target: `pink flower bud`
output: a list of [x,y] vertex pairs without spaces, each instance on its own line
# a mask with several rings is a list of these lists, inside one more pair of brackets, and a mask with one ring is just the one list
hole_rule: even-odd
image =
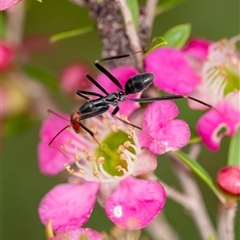
[[225,192],[231,195],[237,196],[240,197],[240,166],[228,166],[221,169],[220,170],[217,175],[217,182],[220,188]]
[[64,68],[61,74],[60,79],[60,85],[62,90],[68,94],[73,94],[75,89],[78,89],[85,90],[91,87],[91,83],[85,76],[86,72],[87,73],[92,76],[93,75],[92,72],[91,68],[85,63],[79,62],[75,63],[73,63]]
[[0,11],[5,10],[16,4],[21,1],[23,0],[4,0],[2,1],[1,2],[0,7]]
[[0,71],[1,73],[6,70],[10,68],[13,62],[14,54],[14,53],[13,49],[11,45],[5,42],[4,43],[1,39],[0,44],[0,51],[1,55],[0,60]]

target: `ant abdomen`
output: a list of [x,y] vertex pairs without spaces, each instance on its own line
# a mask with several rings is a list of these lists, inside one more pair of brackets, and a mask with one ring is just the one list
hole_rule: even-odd
[[152,83],[154,79],[154,77],[153,73],[145,72],[147,73],[140,73],[132,77],[126,82],[125,87],[125,94],[134,94],[140,92],[141,92],[149,87]]

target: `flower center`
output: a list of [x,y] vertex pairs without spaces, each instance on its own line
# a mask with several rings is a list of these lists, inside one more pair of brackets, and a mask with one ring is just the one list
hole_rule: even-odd
[[[141,148],[137,138],[133,127],[128,125],[128,124],[114,118],[108,114],[106,114],[101,118],[92,118],[86,121],[86,126],[94,132],[94,138],[87,133],[82,132],[79,134],[74,133],[73,139],[69,139],[67,143],[63,146],[65,151],[71,154],[74,158],[76,167],[72,167],[68,164],[64,164],[69,173],[89,181],[114,182],[123,179],[132,174],[134,167],[134,161],[141,150]],[[126,122],[126,118],[123,118]]]
[[[125,168],[124,169],[128,172],[128,168],[127,163],[125,159],[125,155],[118,151],[119,147],[119,146],[128,141],[132,144],[133,144],[133,139],[129,139],[128,134],[121,130],[116,133],[110,133],[101,143],[101,147],[100,147],[96,150],[96,154],[97,158],[101,157],[102,156],[105,160],[103,166],[104,170],[110,174],[114,176],[122,176],[123,172],[118,170]],[[128,151],[134,154],[135,153],[134,149],[130,146],[128,149]]]

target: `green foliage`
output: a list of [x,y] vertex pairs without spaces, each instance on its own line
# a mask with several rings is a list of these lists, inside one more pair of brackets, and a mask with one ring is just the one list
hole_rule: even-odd
[[182,25],[178,25],[170,29],[166,32],[163,34],[164,40],[165,38],[168,43],[168,46],[176,48],[180,48],[184,46],[188,39],[190,35],[191,29],[191,24],[180,24]]
[[45,70],[46,69],[39,68],[39,67],[32,64],[25,64],[21,66],[23,71],[34,80],[36,80],[40,82],[45,85],[48,89],[56,91],[59,87],[58,86],[58,81],[56,77],[51,73]]
[[85,26],[87,27],[83,27],[71,30],[58,33],[57,33],[50,37],[49,41],[52,43],[68,38],[77,36],[82,35],[86,33],[90,32],[94,30],[94,27],[92,26]]
[[228,155],[228,164],[229,166],[233,165],[237,165],[240,166],[240,128],[238,128],[238,131],[231,139]]
[[20,114],[22,115],[17,115],[9,117],[10,118],[5,119],[3,127],[4,136],[8,136],[12,135],[26,131],[29,127],[31,127],[34,122],[32,118],[27,114]]
[[156,15],[160,14],[169,10],[170,10],[178,5],[184,1],[182,0],[161,0],[157,6],[156,11]]
[[147,54],[148,53],[159,47],[167,44],[166,40],[162,37],[160,36],[156,37],[155,37],[150,44],[147,50]]
[[222,203],[225,203],[226,201],[224,197],[218,190],[213,181],[211,177],[200,164],[196,161],[192,159],[186,154],[180,151],[176,151],[176,152],[172,153],[177,157],[189,167],[196,175],[200,177],[201,180],[203,180],[215,194]]
[[136,0],[127,0],[126,2],[128,6],[131,13],[132,18],[136,31],[137,32],[138,32],[138,28],[139,28],[138,24],[139,18],[139,8],[138,1]]
[[0,20],[1,24],[0,33],[0,38],[4,38],[5,34],[5,24],[6,26],[5,21],[6,23],[5,13],[2,11],[0,11]]

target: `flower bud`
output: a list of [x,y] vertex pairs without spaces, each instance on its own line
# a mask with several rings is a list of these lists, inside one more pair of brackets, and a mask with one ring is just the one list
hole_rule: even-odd
[[225,192],[231,195],[240,197],[240,166],[236,166],[227,166],[219,170],[218,174],[217,175],[217,182],[220,188]]
[[5,71],[11,67],[13,62],[14,57],[14,53],[13,49],[11,45],[1,40],[0,41],[0,51],[1,55],[0,60],[0,73],[4,72]]
[[78,89],[85,90],[91,87],[91,82],[86,78],[85,74],[87,73],[92,76],[93,75],[92,72],[91,68],[85,63],[79,62],[75,63],[73,63],[65,67],[62,72],[60,78],[60,84],[61,88],[65,93],[73,95],[75,89]]

